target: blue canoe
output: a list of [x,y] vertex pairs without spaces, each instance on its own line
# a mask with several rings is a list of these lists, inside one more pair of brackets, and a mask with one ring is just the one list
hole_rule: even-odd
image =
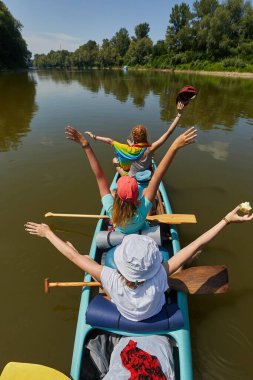
[[[155,333],[166,335],[175,342],[173,350],[173,354],[175,362],[176,376],[176,380],[193,380],[191,348],[187,296],[183,292],[173,292],[173,304],[175,302],[181,313],[183,321],[183,327],[160,331]],[[91,325],[86,322],[86,312],[94,295],[94,288],[86,287],[82,289],[81,299],[78,318],[70,375],[72,380],[80,380],[81,367],[86,363],[82,363],[83,357],[83,348],[86,341],[87,337],[92,330],[101,329],[100,325]],[[171,206],[163,183],[159,185],[158,209],[157,213],[172,213]],[[105,229],[105,220],[98,220],[90,250],[90,256],[95,260],[100,261],[101,253],[97,247],[96,242],[96,236],[100,231]],[[169,242],[169,254],[174,256],[180,249],[180,244],[177,229],[172,225],[168,225],[168,231],[172,239]],[[125,336],[142,335],[147,335],[152,333],[139,331],[134,333],[128,331],[111,328],[103,328],[107,331]],[[88,282],[92,280],[90,274],[85,274],[84,281]],[[116,187],[117,174],[112,183],[112,188]],[[102,208],[101,215],[105,215],[105,210]],[[172,301],[168,300],[169,304]]]

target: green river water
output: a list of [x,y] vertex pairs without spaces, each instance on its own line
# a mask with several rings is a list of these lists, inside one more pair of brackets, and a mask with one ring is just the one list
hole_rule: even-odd
[[[139,72],[95,71],[84,72],[43,71],[24,73],[0,73],[0,171],[1,187],[0,208],[2,217],[0,223],[0,295],[1,303],[0,326],[0,372],[8,361],[18,361],[45,364],[69,374],[80,295],[80,289],[54,289],[47,297],[43,292],[43,281],[46,276],[56,281],[82,281],[83,274],[63,257],[45,240],[27,235],[23,228],[26,221],[49,222],[63,239],[71,241],[83,254],[88,252],[96,223],[92,220],[56,219],[47,220],[42,216],[49,211],[71,213],[98,214],[101,208],[97,186],[81,150],[64,136],[64,127],[70,123],[81,131],[90,130],[96,134],[108,136],[124,142],[133,126],[141,122],[148,128],[150,140],[154,141],[164,132],[176,114],[175,101],[177,91],[188,83],[199,89],[198,97],[187,107],[179,125],[170,141],[188,127],[195,126],[198,130],[197,142],[181,151],[175,159],[164,180],[175,213],[195,213],[199,224],[180,227],[181,245],[185,245],[215,223],[239,203],[245,201],[253,202],[253,80],[150,72]],[[253,299],[252,294],[253,222],[242,225],[230,225],[210,244],[196,260],[197,265],[227,264],[229,271],[230,292],[224,295],[194,296],[189,297],[194,374],[195,380],[253,380]],[[115,170],[111,163],[113,152],[109,146],[97,142],[93,145],[111,180]],[[159,163],[168,143],[155,154]]]

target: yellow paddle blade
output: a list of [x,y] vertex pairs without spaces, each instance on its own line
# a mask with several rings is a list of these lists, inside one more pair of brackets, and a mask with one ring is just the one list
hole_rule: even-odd
[[159,215],[147,216],[147,218],[145,219],[150,220],[157,221],[161,223],[175,224],[190,223],[197,223],[196,218],[197,217],[193,214],[161,214]]
[[58,371],[49,367],[37,364],[25,363],[13,362],[9,362],[5,367],[0,377],[1,380],[70,380],[70,378]]

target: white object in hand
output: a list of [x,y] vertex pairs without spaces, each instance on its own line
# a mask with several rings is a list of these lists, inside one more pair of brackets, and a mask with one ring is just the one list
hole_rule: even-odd
[[243,202],[245,203],[241,203],[240,206],[240,211],[244,213],[246,213],[250,212],[252,208],[249,202]]

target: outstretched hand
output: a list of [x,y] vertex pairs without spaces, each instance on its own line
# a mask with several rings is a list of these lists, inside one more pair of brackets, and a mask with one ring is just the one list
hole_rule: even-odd
[[242,216],[237,213],[240,211],[240,205],[238,205],[235,209],[230,212],[225,216],[225,220],[226,220],[230,223],[239,223],[249,221],[253,219],[253,212],[252,214],[248,213]]
[[182,111],[184,108],[188,103],[186,103],[186,104],[180,101],[178,101],[176,106],[177,110],[178,111]]
[[190,144],[194,143],[197,136],[197,130],[194,128],[196,127],[192,127],[182,134],[175,140],[171,146],[172,147],[173,147],[176,149],[178,149]]
[[27,222],[25,225],[25,229],[28,233],[32,235],[36,235],[42,237],[46,237],[47,233],[51,231],[49,226],[46,224],[42,223],[40,224],[32,222]]
[[65,132],[66,138],[71,140],[81,145],[82,146],[87,146],[89,143],[82,134],[82,133],[79,132],[74,128],[70,126],[68,126],[65,128]]

